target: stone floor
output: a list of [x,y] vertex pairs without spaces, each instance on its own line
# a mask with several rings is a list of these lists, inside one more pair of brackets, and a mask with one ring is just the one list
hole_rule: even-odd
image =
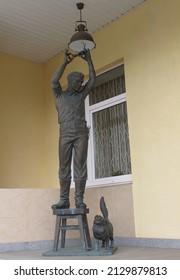
[[40,250],[26,251],[20,252],[22,251],[14,252],[0,252],[0,260],[49,260],[47,259],[54,260],[82,260],[80,259],[87,260],[141,260],[180,260],[180,249],[170,249],[158,248],[136,247],[124,247],[122,246],[117,249],[115,253],[109,256],[43,256],[43,253],[48,250]]

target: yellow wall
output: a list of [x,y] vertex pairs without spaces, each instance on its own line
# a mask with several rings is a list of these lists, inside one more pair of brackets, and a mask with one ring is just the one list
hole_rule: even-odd
[[177,0],[154,0],[150,1],[128,17],[128,23],[126,31],[128,35],[128,39],[125,59],[127,82],[128,106],[129,112],[131,147],[133,171],[133,186],[135,210],[135,215],[136,233],[137,237],[147,237],[180,238],[180,226],[179,222],[180,218],[180,190],[179,186],[180,182],[179,174],[180,158],[180,149],[179,145],[180,139],[180,116],[179,112],[180,100],[180,85],[179,81],[180,65],[180,2]]
[[0,125],[1,130],[0,145],[0,188],[14,188],[41,187],[42,177],[44,141],[44,128],[45,124],[44,119],[44,101],[44,70],[43,65],[17,58],[16,57],[0,53]]
[[[180,0],[149,0],[132,12],[102,29],[93,35],[97,45],[96,49],[91,52],[95,66],[97,72],[124,58],[125,66],[130,139],[133,176],[133,196],[136,233],[136,237],[173,238],[180,238],[180,193],[179,182],[180,150],[179,146],[180,138],[180,116],[179,112],[180,98],[180,85],[179,81],[180,65]],[[1,127],[0,150],[1,154],[0,163],[0,187],[35,187],[58,188],[58,159],[57,155],[58,139],[58,131],[57,116],[50,86],[50,80],[53,73],[63,60],[62,55],[58,55],[44,65],[37,64],[2,54],[0,54],[0,91],[1,97],[0,108],[1,116],[0,121]],[[82,71],[87,74],[87,64],[79,58],[68,66],[68,72],[75,69]],[[121,203],[121,196],[115,204]],[[63,86],[66,83],[64,77]]]

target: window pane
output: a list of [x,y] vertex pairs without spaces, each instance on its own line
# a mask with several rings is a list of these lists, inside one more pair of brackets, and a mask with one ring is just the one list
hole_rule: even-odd
[[125,65],[121,65],[112,70],[105,73],[97,77],[95,86],[92,92],[89,96],[89,100],[91,106],[92,105],[108,99],[115,96],[125,93],[126,89],[125,88],[124,66]]
[[95,169],[95,178],[102,178],[120,175],[131,174],[131,167],[130,154],[129,141],[128,128],[127,111],[126,102],[124,102],[119,104],[97,112],[93,114],[93,127],[94,137]]

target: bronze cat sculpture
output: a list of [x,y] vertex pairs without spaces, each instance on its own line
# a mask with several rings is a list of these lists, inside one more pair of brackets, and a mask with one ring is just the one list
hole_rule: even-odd
[[109,221],[108,216],[108,210],[105,203],[104,198],[105,197],[101,197],[100,202],[100,208],[103,215],[104,216],[97,215],[95,216],[93,224],[93,233],[95,240],[95,249],[98,250],[99,250],[99,244],[100,240],[102,242],[101,247],[105,247],[106,249],[113,248],[114,244],[113,231],[113,226],[111,222]]

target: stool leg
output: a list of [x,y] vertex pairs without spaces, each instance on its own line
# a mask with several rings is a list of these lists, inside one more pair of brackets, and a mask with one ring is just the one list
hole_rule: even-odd
[[57,251],[58,247],[59,238],[60,230],[60,223],[61,221],[60,216],[56,216],[56,225],[55,229],[54,242],[53,250],[56,251]]
[[87,251],[88,249],[92,249],[92,245],[89,231],[88,223],[86,214],[83,214],[82,217],[83,227],[86,243],[86,247]]
[[[66,230],[61,229],[61,248],[64,248],[65,246],[65,240],[66,234]],[[66,225],[66,218],[63,218],[62,221],[62,229],[64,225],[65,227]]]
[[84,233],[83,226],[82,216],[80,216],[82,215],[78,216],[79,229],[80,233],[80,237],[82,245],[82,248],[86,248],[87,251],[86,241]]

